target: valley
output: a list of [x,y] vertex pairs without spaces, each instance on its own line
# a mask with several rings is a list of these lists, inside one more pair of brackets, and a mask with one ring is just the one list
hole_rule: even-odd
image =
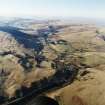
[[[0,24],[0,105],[32,105],[37,96],[42,95],[52,98],[57,101],[61,105],[76,105],[77,101],[81,105],[95,105],[100,102],[103,98],[104,94],[97,101],[96,99],[101,94],[104,86],[105,52],[105,30],[104,26],[100,26],[94,23],[85,22],[83,23],[77,23],[69,20],[65,21],[59,20],[44,20],[26,19],[17,19],[12,19],[8,21],[5,21]],[[104,105],[104,101],[98,105]],[[93,102],[88,100],[96,100]],[[95,98],[91,98],[96,96],[98,96],[94,99]],[[96,93],[93,92],[97,90]],[[91,97],[86,97],[90,95]],[[100,88],[99,86],[100,83]]]

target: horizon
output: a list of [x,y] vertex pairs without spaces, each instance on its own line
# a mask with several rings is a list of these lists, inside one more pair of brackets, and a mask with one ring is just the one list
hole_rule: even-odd
[[53,1],[49,0],[0,0],[0,16],[7,17],[35,17],[52,18],[64,18],[77,17],[88,18],[105,19],[105,13],[104,15],[105,6],[104,8],[105,1],[103,0],[51,0]]

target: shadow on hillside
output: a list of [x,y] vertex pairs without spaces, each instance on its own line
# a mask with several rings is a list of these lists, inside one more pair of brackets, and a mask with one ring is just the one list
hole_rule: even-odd
[[37,53],[41,52],[44,47],[40,40],[39,41],[38,37],[33,36],[26,33],[22,32],[17,28],[9,26],[2,26],[4,27],[0,27],[0,31],[6,32],[10,34],[21,44],[26,48],[35,49],[33,50],[37,51]]

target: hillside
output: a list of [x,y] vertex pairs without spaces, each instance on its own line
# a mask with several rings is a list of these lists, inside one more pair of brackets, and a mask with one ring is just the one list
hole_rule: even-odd
[[[47,81],[54,76],[54,82],[58,82],[56,75],[56,73],[64,73],[72,71],[75,72],[76,69],[78,69],[78,73],[72,83],[68,84],[65,86],[55,90],[50,91],[44,94],[55,99],[62,105],[78,105],[93,105],[105,105],[104,96],[104,86],[105,86],[104,82],[105,78],[104,74],[105,64],[105,39],[104,37],[105,31],[104,27],[100,27],[94,24],[88,23],[90,24],[70,23],[72,24],[60,20],[54,21],[51,20],[47,21],[39,21],[23,19],[15,19],[17,20],[8,21],[8,24],[2,23],[0,26],[0,96],[6,99],[17,98],[17,93],[19,89],[22,94],[21,90],[23,87],[29,89],[31,88],[33,83],[43,80],[43,79]],[[40,81],[39,83],[39,89],[40,87]],[[21,97],[20,94],[18,97]]]
[[[84,26],[72,26],[63,30],[63,32],[59,34],[63,40],[67,40],[72,46],[75,50],[73,54],[74,55],[71,55],[67,56],[67,62],[68,60],[78,65],[78,67],[80,67],[78,75],[74,82],[74,83],[71,84],[63,88],[48,92],[46,95],[55,99],[58,100],[59,104],[62,105],[77,105],[78,102],[78,105],[103,105],[105,104],[104,97],[105,94],[104,91],[105,82],[104,84],[105,77],[104,79],[105,71],[105,44],[104,37],[105,31],[103,27],[92,26],[86,25],[82,25]],[[98,31],[98,32],[96,31],[97,29]]]

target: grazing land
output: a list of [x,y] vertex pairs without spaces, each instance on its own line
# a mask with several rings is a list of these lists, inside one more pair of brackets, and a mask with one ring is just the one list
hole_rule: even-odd
[[7,20],[9,21],[3,20],[0,24],[0,104],[7,103],[12,102],[12,101],[20,99],[26,96],[31,97],[29,94],[35,91],[39,93],[30,100],[28,104],[33,102],[34,98],[38,95],[42,95],[47,96],[54,99],[61,105],[78,105],[94,105],[105,105],[105,94],[104,90],[105,84],[105,26],[89,22],[74,22],[70,20],[46,20],[24,19],[23,18],[15,19]]

